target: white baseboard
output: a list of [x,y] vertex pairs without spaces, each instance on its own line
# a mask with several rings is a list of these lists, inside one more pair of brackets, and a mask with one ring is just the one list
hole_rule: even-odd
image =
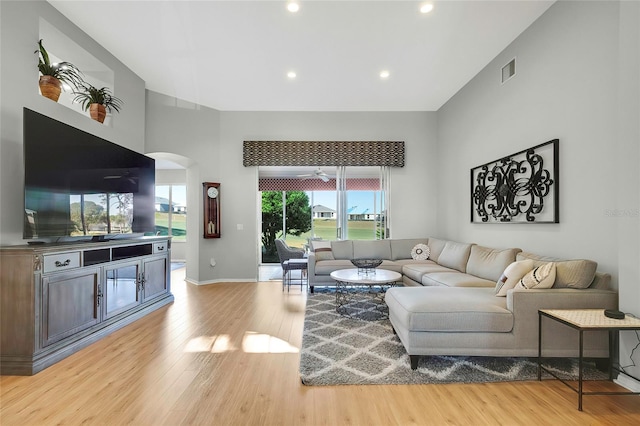
[[198,281],[187,278],[186,277],[185,281],[191,284],[198,285],[198,286],[205,285],[225,283],[233,282],[246,283],[253,283],[258,282],[256,278],[233,279],[221,279],[202,281]]
[[617,378],[613,380],[617,384],[627,389],[632,392],[640,392],[640,382],[628,376],[623,374],[619,374]]

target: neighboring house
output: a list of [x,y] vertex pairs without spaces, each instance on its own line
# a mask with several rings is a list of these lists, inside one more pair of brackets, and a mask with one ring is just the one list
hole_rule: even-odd
[[348,220],[353,221],[370,221],[379,219],[380,215],[381,214],[367,213],[350,213],[348,216]]
[[169,213],[167,212],[171,211],[176,214],[186,214],[186,206],[174,203],[170,205],[169,199],[162,197],[155,197],[155,211],[158,212]]
[[364,212],[358,213],[353,213],[351,211],[348,215],[348,220],[353,221],[370,221],[377,220],[382,216],[379,214],[377,214],[373,212],[368,212],[368,208],[363,211]]
[[156,197],[155,200],[155,211],[158,212],[169,212],[170,208],[170,203],[168,199],[166,198],[160,197]]
[[314,205],[312,208],[312,219],[336,219],[336,211],[328,207],[321,205]]
[[174,203],[170,205],[169,199],[162,197],[155,197],[155,211],[158,212],[168,213],[170,211],[177,214],[186,214],[186,206],[180,205]]

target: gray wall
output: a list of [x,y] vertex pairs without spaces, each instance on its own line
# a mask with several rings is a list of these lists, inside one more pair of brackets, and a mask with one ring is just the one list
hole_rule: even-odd
[[[247,264],[258,265],[257,245],[259,240],[258,213],[260,206],[257,194],[257,167],[242,167],[242,141],[247,140],[398,140],[405,142],[406,163],[404,168],[392,168],[390,177],[392,208],[391,219],[392,235],[397,238],[429,234],[435,231],[435,205],[430,201],[435,200],[436,187],[429,184],[436,178],[435,137],[436,129],[434,113],[412,113],[392,112],[386,113],[341,112],[223,112],[221,120],[221,142],[226,160],[221,165],[225,179],[223,183],[226,193],[231,189],[234,195],[232,204],[226,199],[223,211],[224,217],[234,218],[224,226],[232,233],[232,241],[239,245],[234,249],[224,253],[225,261],[233,265],[233,257],[245,252]],[[243,265],[235,263],[232,276],[242,276]],[[237,231],[237,224],[244,225],[244,231]]]
[[[200,284],[222,281],[244,281],[257,279],[259,236],[259,203],[257,187],[257,168],[242,166],[242,144],[244,140],[404,140],[407,157],[405,168],[392,169],[391,180],[393,207],[392,218],[393,236],[398,238],[435,233],[436,199],[436,128],[435,113],[390,113],[222,112],[186,103],[148,90],[147,97],[147,151],[152,152],[170,152],[192,159],[194,163],[187,171],[189,199],[187,256],[187,277],[189,281]],[[204,240],[202,236],[202,185],[204,181],[221,182],[221,238]],[[210,266],[214,259],[216,266]]]
[[[616,206],[622,213],[615,219],[617,226],[618,248],[618,280],[620,309],[640,317],[640,159],[640,2],[620,2],[619,56],[618,61],[618,107],[616,111],[618,117],[619,131],[615,146],[617,167],[614,185],[616,189]],[[623,366],[632,364],[629,356],[639,342],[633,332],[621,333],[620,361]],[[636,354],[633,360],[637,367],[631,370],[635,377],[640,377],[640,356]],[[625,386],[640,392],[640,383],[628,381]]]
[[[618,5],[593,2],[559,2],[554,5],[446,104],[438,113],[439,126],[438,141],[440,152],[439,172],[440,180],[438,223],[448,237],[493,246],[515,246],[526,250],[554,256],[586,257],[597,260],[602,270],[615,274],[617,268],[616,221],[605,215],[605,211],[616,207],[615,193],[617,153],[612,149],[617,133],[617,83]],[[469,217],[470,204],[469,169],[479,165],[555,138],[560,138],[560,223],[547,225],[513,224],[471,224]],[[515,56],[518,74],[502,86],[500,80],[500,68]]]
[[[639,156],[638,62],[640,21],[637,2],[557,2],[444,106],[438,113],[439,178],[438,225],[448,238],[500,247],[517,247],[540,254],[569,258],[589,258],[598,261],[600,270],[612,274],[614,286],[620,290],[620,308],[640,316],[639,232],[638,228],[640,181],[638,176]],[[560,138],[560,224],[530,225],[470,224],[469,170],[473,167],[555,138]],[[500,68],[515,57],[518,74],[504,85],[500,84]],[[628,364],[631,349],[637,342],[633,333],[623,336],[621,363]]]
[[[145,83],[107,51],[99,45],[47,3],[40,1],[1,1],[0,6],[0,49],[2,56],[0,67],[0,181],[0,243],[5,244],[21,244],[24,208],[23,193],[23,142],[22,121],[23,107],[29,108],[88,132],[140,152],[144,152],[144,127]],[[115,95],[124,101],[123,111],[111,118],[111,125],[103,125],[67,107],[39,95],[38,82],[37,56],[33,52],[37,49],[40,19],[44,19],[65,35],[114,71]],[[52,53],[56,47],[48,44],[44,44]],[[75,58],[63,58],[73,63]]]
[[[187,279],[195,283],[218,280],[226,277],[235,278],[226,274],[226,269],[217,266],[214,268],[210,266],[212,255],[215,259],[216,250],[225,250],[218,240],[203,240],[202,235],[202,181],[221,182],[222,176],[220,168],[222,151],[219,141],[220,113],[216,110],[180,100],[147,90],[146,103],[146,152],[176,154],[189,160],[186,172],[187,196],[187,242],[184,251]],[[224,227],[224,218],[221,219]]]

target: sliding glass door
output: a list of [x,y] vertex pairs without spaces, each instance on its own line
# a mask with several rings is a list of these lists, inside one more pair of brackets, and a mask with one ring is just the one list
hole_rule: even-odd
[[339,239],[350,239],[369,240],[386,238],[388,234],[387,224],[388,220],[388,167],[327,167],[305,168],[283,167],[259,167],[259,187],[262,203],[262,231],[261,235],[262,251],[262,263],[273,263],[278,261],[275,249],[275,238],[284,238],[289,246],[307,248],[310,239],[334,240]]
[[387,233],[386,225],[388,216],[386,183],[388,179],[388,167],[339,167],[337,171],[337,185],[338,224],[337,237],[343,239],[355,239],[362,240],[381,239],[385,238]]

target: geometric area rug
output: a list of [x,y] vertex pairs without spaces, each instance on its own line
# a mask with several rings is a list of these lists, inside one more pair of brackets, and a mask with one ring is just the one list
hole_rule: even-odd
[[[367,321],[342,316],[335,311],[335,294],[317,293],[308,294],[306,307],[302,347],[300,355],[300,374],[302,383],[308,385],[414,384],[443,383],[475,383],[509,381],[528,381],[537,380],[537,357],[481,357],[459,356],[420,356],[418,370],[411,370],[408,356],[404,347],[392,330],[389,320]],[[569,380],[578,379],[578,359],[564,358],[553,358],[545,361],[545,366],[559,376]],[[585,380],[604,380],[608,378],[607,374],[597,369],[593,363],[585,362],[583,376]],[[553,378],[542,370],[544,379]]]

